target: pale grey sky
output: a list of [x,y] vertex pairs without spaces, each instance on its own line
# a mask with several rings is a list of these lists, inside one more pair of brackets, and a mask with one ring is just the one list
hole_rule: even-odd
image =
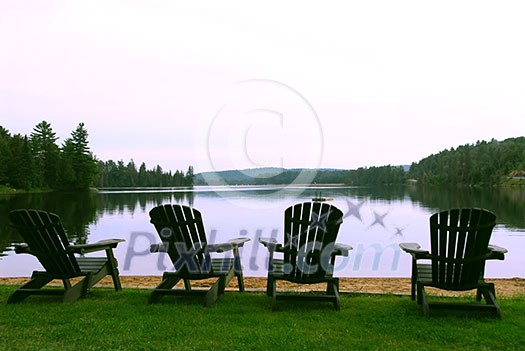
[[0,124],[13,133],[30,134],[33,127],[42,120],[50,122],[62,142],[81,121],[87,125],[91,149],[99,159],[145,162],[149,168],[159,163],[166,170],[185,169],[191,164],[199,171],[268,166],[353,168],[391,164],[408,164],[444,149],[478,141],[523,136],[525,111],[525,3],[521,1],[348,1],[335,2],[269,1],[253,3],[245,1],[148,1],[144,0],[36,1],[0,0]]

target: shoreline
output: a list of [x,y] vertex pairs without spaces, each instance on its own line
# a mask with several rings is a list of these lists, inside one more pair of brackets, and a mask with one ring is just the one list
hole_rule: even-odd
[[[340,293],[347,293],[374,294],[390,294],[406,296],[410,296],[410,278],[345,278],[340,278]],[[502,297],[511,297],[525,295],[525,278],[495,278],[485,280],[495,284],[497,296]],[[131,276],[121,275],[120,277],[123,288],[152,289],[161,282],[161,276]],[[322,290],[326,289],[326,284],[296,284],[283,281],[278,281],[278,289],[300,291],[305,291]],[[244,277],[244,282],[247,292],[264,292],[266,288],[266,277]],[[460,292],[448,291],[431,288],[427,288],[427,293],[432,295],[449,296],[459,296],[475,294],[475,290]],[[0,278],[0,284],[5,285],[21,285],[29,279],[28,277],[17,277],[15,278]],[[107,276],[94,287],[112,287],[113,285],[111,278]],[[202,280],[200,281],[193,281],[192,285],[197,288],[201,288],[209,286],[210,280]],[[237,288],[237,281],[234,277],[227,288],[227,291],[235,291]],[[183,288],[182,282],[178,282],[177,287]],[[56,285],[60,286],[61,282],[57,280]]]

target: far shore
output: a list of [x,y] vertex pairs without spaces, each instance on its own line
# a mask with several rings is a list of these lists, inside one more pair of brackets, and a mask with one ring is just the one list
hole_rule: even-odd
[[[240,187],[303,187],[316,188],[324,187],[328,188],[333,187],[362,187],[367,185],[355,186],[350,184],[340,183],[313,183],[311,184],[219,184],[215,185],[199,184],[192,187],[112,187],[90,188],[89,191],[93,192],[123,190],[121,191],[132,190],[142,190],[171,189],[185,191],[183,190],[190,191],[199,187],[229,187],[233,188]],[[39,193],[50,193],[59,190],[45,189],[31,189],[27,190],[21,189],[17,189],[0,185],[0,195],[30,194]],[[525,177],[507,177],[502,180],[498,186],[502,188],[520,188],[525,187]],[[417,185],[417,180],[409,179],[406,184],[412,186]]]

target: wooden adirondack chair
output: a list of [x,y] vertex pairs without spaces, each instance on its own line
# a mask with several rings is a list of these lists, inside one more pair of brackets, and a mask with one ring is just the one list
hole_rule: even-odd
[[[63,295],[63,302],[70,302],[84,296],[89,288],[93,286],[107,275],[111,275],[116,291],[121,290],[117,261],[113,254],[113,249],[117,247],[118,243],[124,241],[120,239],[112,239],[100,241],[92,244],[70,245],[67,236],[58,215],[46,211],[30,209],[18,209],[10,212],[8,216],[12,225],[18,231],[26,243],[14,245],[16,254],[23,253],[34,255],[41,263],[45,271],[34,271],[30,280],[12,293],[8,299],[8,303],[20,302],[30,295]],[[62,280],[64,289],[44,289],[42,288],[54,279]],[[102,250],[106,250],[106,257],[78,257],[74,254],[83,254]],[[82,277],[80,281],[72,285],[71,278]]]
[[[181,205],[169,204],[155,207],[149,213],[151,222],[155,227],[163,243],[151,246],[150,252],[166,252],[175,266],[175,272],[165,272],[161,282],[150,295],[149,302],[153,303],[157,302],[165,295],[190,295],[205,296],[205,306],[211,306],[223,292],[233,277],[237,277],[239,291],[244,291],[244,284],[239,250],[249,238],[237,238],[221,244],[208,244],[201,213],[196,209]],[[209,278],[217,278],[208,290],[192,290],[190,280],[200,280]],[[233,250],[233,258],[211,258],[210,253],[215,252],[220,253]],[[182,278],[185,289],[172,289]]]
[[[306,202],[294,205],[286,209],[284,215],[284,244],[280,244],[275,238],[260,238],[259,240],[269,251],[269,258],[267,288],[267,295],[272,296],[272,309],[275,309],[277,300],[291,299],[325,301],[332,302],[335,309],[340,310],[339,287],[339,279],[332,276],[336,255],[347,256],[352,247],[335,243],[342,220],[344,214],[334,206],[324,202]],[[327,283],[327,290],[321,294],[282,293],[277,291],[277,280],[283,280],[295,283],[306,284]],[[274,257],[274,253],[282,253],[283,259],[278,259]]]
[[[486,260],[496,259],[503,260],[506,249],[488,244],[496,221],[496,216],[487,210],[472,208],[474,209],[454,209],[433,214],[430,218],[430,251],[422,250],[420,245],[416,243],[401,243],[400,248],[412,256],[411,296],[413,300],[417,297],[417,302],[422,305],[424,315],[428,317],[430,308],[470,309],[491,311],[499,318],[501,318],[501,311],[497,302],[494,284],[484,281],[484,271]],[[473,304],[429,303],[425,290],[425,286],[454,291],[464,291],[477,289],[477,300],[480,301],[483,296],[487,304]]]

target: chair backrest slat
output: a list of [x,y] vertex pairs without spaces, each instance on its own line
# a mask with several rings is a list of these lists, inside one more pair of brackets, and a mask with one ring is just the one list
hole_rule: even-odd
[[46,272],[59,278],[67,278],[77,276],[80,271],[77,261],[73,253],[68,250],[69,246],[69,241],[59,218],[57,215],[46,211],[30,209],[19,209],[9,212],[9,218],[12,226],[17,229],[25,242],[34,253],[46,271]]
[[486,210],[473,208],[475,209],[454,209],[437,213],[430,217],[432,268],[432,280],[436,284],[453,288],[475,284],[483,274],[485,259],[492,231],[495,225],[496,215]]
[[197,210],[187,206],[175,204],[168,204],[155,207],[149,213],[150,217],[150,221],[155,227],[164,244],[168,247],[167,253],[174,264],[177,271],[182,274],[191,274],[208,273],[211,268],[207,263],[209,262],[209,255],[205,250],[197,251],[194,249],[200,247],[205,248],[207,242],[201,213]]
[[327,275],[332,273],[331,261],[331,249],[335,243],[343,215],[341,211],[328,203],[320,202],[306,202],[293,205],[285,210],[284,227],[285,231],[284,246],[284,274],[286,279],[298,282],[311,282],[322,281]]

